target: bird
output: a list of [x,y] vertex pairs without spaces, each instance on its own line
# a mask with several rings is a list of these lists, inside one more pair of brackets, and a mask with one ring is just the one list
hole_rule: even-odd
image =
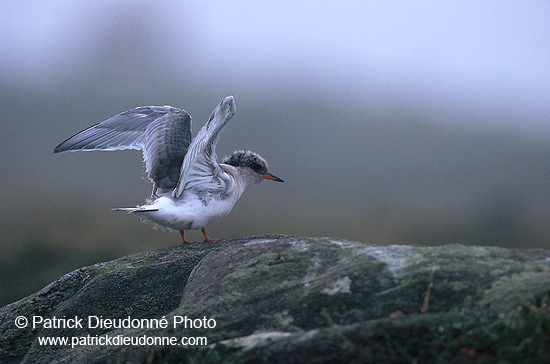
[[248,150],[237,150],[219,162],[215,150],[222,131],[235,114],[236,106],[233,96],[227,96],[215,107],[208,120],[192,140],[191,133],[191,117],[185,110],[170,106],[142,106],[123,112],[90,127],[70,137],[55,147],[54,153],[77,151],[109,151],[133,149],[142,151],[146,169],[147,177],[153,184],[151,195],[144,205],[128,208],[114,208],[113,210],[123,211],[137,215],[145,222],[150,222],[159,227],[179,231],[182,243],[190,243],[185,237],[185,230],[201,230],[205,242],[219,240],[210,238],[205,227],[229,214],[235,204],[247,187],[261,182],[265,179],[280,182],[285,182],[269,172],[266,160],[256,153]]

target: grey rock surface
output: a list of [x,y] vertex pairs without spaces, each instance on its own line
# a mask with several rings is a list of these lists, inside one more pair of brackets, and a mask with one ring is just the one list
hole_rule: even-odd
[[[435,247],[407,246],[379,246],[330,238],[311,238],[288,236],[256,236],[216,242],[183,244],[137,254],[75,270],[30,296],[0,309],[0,362],[50,363],[77,362],[89,363],[116,362],[124,363],[151,362],[370,362],[378,360],[372,345],[384,345],[390,362],[392,353],[411,357],[441,358],[441,350],[453,350],[435,340],[415,343],[413,349],[396,344],[400,339],[414,343],[415,338],[438,335],[448,337],[463,329],[491,320],[515,316],[518,305],[529,305],[535,297],[541,297],[550,291],[550,250],[516,250],[488,247],[454,245]],[[97,338],[102,335],[113,337],[206,337],[208,345],[199,346],[177,345],[75,345],[40,345],[39,337]],[[89,327],[87,320],[91,316],[108,319],[166,319],[168,326],[123,328]],[[31,321],[33,316],[48,318],[83,318],[83,327],[69,328],[26,327],[17,329],[14,322],[20,315]],[[215,327],[185,328],[183,324],[174,325],[175,321],[184,317],[195,319],[215,319]],[[451,352],[443,358],[457,354]]]

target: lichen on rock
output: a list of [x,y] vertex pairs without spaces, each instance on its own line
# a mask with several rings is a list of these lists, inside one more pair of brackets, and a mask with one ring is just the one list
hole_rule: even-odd
[[[550,250],[520,250],[456,245],[436,247],[408,246],[380,246],[337,239],[266,235],[207,243],[183,244],[131,255],[113,261],[80,268],[62,277],[35,294],[0,309],[0,362],[48,363],[54,359],[58,362],[174,362],[190,360],[241,362],[283,362],[300,361],[331,362],[396,360],[401,359],[443,360],[462,356],[457,338],[474,328],[502,318],[516,318],[518,305],[530,304],[534,297],[544,297],[550,290]],[[100,316],[107,318],[165,319],[171,323],[177,317],[215,319],[216,327],[184,327],[118,329],[114,328],[15,328],[15,319],[19,316],[30,318],[34,315],[46,318]],[[83,337],[88,336],[207,337],[207,346],[89,346],[39,345],[38,337]]]

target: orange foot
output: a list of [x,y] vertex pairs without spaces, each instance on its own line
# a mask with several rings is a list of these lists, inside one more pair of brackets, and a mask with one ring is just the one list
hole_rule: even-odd
[[182,243],[190,243],[190,241],[186,240],[186,239],[184,235],[184,230],[179,230],[180,235],[182,239]]
[[205,228],[203,228],[205,227],[201,228],[201,231],[204,236],[204,238],[203,242],[218,241],[221,239],[213,239],[209,237],[207,233]]

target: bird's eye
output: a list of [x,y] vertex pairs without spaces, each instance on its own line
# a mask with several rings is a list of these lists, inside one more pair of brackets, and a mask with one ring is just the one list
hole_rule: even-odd
[[250,166],[250,167],[253,171],[258,172],[261,170],[261,166],[260,165],[256,163],[252,163]]

